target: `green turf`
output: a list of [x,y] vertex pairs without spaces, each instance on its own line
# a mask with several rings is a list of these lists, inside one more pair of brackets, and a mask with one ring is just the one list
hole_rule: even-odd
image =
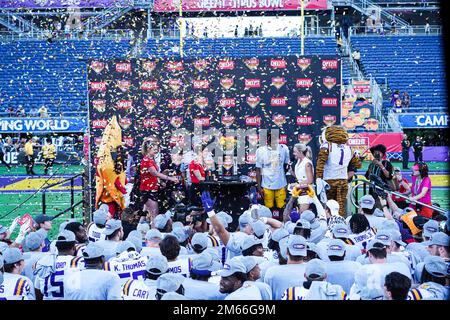
[[[63,165],[55,164],[53,167],[53,172],[59,175],[76,174],[84,172],[84,166],[80,165]],[[4,165],[0,165],[0,175],[25,175],[26,171],[25,166],[21,165],[17,166],[13,166],[11,170],[8,170]],[[44,165],[35,165],[34,170],[36,174],[44,174]]]
[[[429,168],[429,171],[450,171],[450,167],[448,163],[446,162],[431,162],[427,164]],[[369,165],[370,165],[371,161],[363,161],[361,169],[358,169],[358,172],[363,172],[367,171]],[[403,170],[402,167],[402,162],[398,161],[395,161],[391,162],[394,167],[398,167]],[[411,168],[414,164],[413,162],[409,162],[408,168]]]

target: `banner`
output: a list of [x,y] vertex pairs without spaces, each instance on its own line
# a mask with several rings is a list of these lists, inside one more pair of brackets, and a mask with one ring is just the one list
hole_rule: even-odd
[[[254,11],[297,10],[301,9],[301,0],[183,0],[182,5],[183,11]],[[154,0],[154,12],[173,12],[179,10],[179,0]],[[321,10],[326,10],[328,6],[327,0],[305,0],[304,2],[306,10],[318,9]]]
[[426,113],[428,114],[420,113],[408,113],[406,114],[398,114],[398,119],[403,129],[424,128],[448,128],[448,114],[440,113]]
[[[255,129],[256,140],[252,137],[248,137],[248,143],[256,145],[258,138],[256,132],[260,129],[280,129],[280,142],[291,146],[299,141],[309,144],[317,154],[318,140],[322,126],[340,123],[341,60],[337,57],[315,56],[301,57],[286,56],[282,57],[259,57],[235,59],[225,58],[170,60],[157,59],[151,60],[110,60],[106,61],[90,60],[88,68],[90,131],[90,144],[93,158],[97,152],[103,131],[112,116],[116,114],[123,131],[123,139],[132,155],[136,155],[145,137],[158,134],[162,139],[162,146],[170,148],[179,137],[174,132],[180,129],[186,129],[191,135],[195,124],[206,130],[212,128],[218,129],[224,135],[228,129]],[[233,138],[222,136],[225,148],[236,148],[236,142]],[[246,153],[247,164],[255,164],[255,154]]]
[[126,7],[134,4],[134,0],[0,0],[0,8],[6,9],[9,8],[23,8],[36,9],[55,8],[80,7],[78,8],[115,7]]
[[369,148],[379,144],[385,145],[387,149],[387,158],[390,160],[398,160],[398,156],[402,157],[401,156],[401,142],[403,138],[403,133],[349,133],[349,144],[354,150],[358,150],[361,154],[361,156],[366,156],[366,160],[372,160],[373,158]]
[[353,90],[357,93],[370,93],[371,91],[371,85],[370,80],[354,80],[353,78],[352,82]]
[[70,132],[84,132],[87,126],[87,121],[85,118],[71,117],[65,118],[6,118],[0,119],[0,133],[47,133]]

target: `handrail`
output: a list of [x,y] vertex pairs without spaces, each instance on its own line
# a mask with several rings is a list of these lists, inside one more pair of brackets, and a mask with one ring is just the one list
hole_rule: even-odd
[[368,180],[364,179],[355,179],[351,182],[356,184],[352,187],[350,199],[355,207],[359,209],[359,205],[356,202],[353,195],[354,195],[354,190],[358,188],[359,184],[355,182],[362,182],[364,186],[364,194],[366,190],[366,185],[369,185],[377,189],[404,199],[408,202],[411,203],[418,204],[425,207],[432,209],[441,213],[447,214],[448,210],[446,210],[436,206],[426,204],[422,202],[416,200],[412,200],[408,197],[400,193],[393,191],[386,190],[378,186],[372,182]]
[[54,219],[60,216],[69,211],[73,211],[72,212],[71,218],[74,218],[74,209],[79,205],[84,203],[84,200],[81,200],[76,203],[71,205],[72,206],[60,212],[53,216],[53,220]]
[[70,181],[75,179],[80,176],[84,175],[84,173],[80,173],[76,175],[75,175],[58,182],[54,183],[50,185],[45,186],[41,189],[46,190],[60,184],[67,183],[65,182]]
[[71,177],[55,183],[43,187],[42,190],[42,214],[46,214],[46,193],[48,189],[58,185],[66,183],[68,181],[70,181],[70,200],[71,206],[67,211],[70,209],[72,210],[72,219],[74,215],[74,182],[78,177],[83,176],[85,175],[84,171],[83,173],[78,174]]
[[353,36],[382,35],[397,36],[413,35],[411,36],[420,35],[427,35],[429,36],[442,35],[442,26],[436,25],[430,26],[427,32],[425,25],[415,25],[408,28],[396,28],[395,32],[391,32],[391,26],[386,27],[384,26],[375,26],[371,27],[365,26],[351,26],[349,29],[349,35]]

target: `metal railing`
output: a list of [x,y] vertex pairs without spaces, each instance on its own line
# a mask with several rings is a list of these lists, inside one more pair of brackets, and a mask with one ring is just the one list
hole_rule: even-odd
[[390,26],[376,26],[372,27],[364,26],[356,27],[358,26],[353,26],[349,28],[349,36],[356,36],[379,35],[401,36],[408,35],[442,35],[442,26],[433,25],[429,27],[421,26],[411,26],[408,28],[399,27],[393,28]]
[[115,41],[124,40],[132,40],[135,36],[133,30],[129,29],[115,29],[107,30],[103,29],[103,30],[90,33],[86,32],[83,30],[75,31],[73,30],[69,32],[61,31],[54,31],[56,32],[47,31],[35,32],[32,37],[10,31],[0,31],[0,39],[4,41],[31,40],[98,40],[117,40]]
[[[72,111],[52,112],[53,111],[47,112],[48,116],[48,117],[41,119],[54,118],[75,117],[86,117],[88,111],[86,110],[82,110],[84,111]],[[0,112],[0,118],[31,118],[33,119],[38,118],[42,118],[38,115],[31,115],[28,113],[24,116],[20,116],[15,113],[4,112]]]
[[63,212],[72,211],[71,216],[71,218],[74,218],[75,212],[75,207],[80,204],[84,202],[83,201],[79,201],[76,205],[74,201],[75,200],[74,195],[75,180],[79,177],[83,177],[84,173],[80,173],[71,177],[55,183],[46,186],[42,188],[41,193],[42,191],[42,214],[46,214],[47,208],[46,198],[46,194],[49,189],[54,187],[60,185],[64,184],[70,181],[70,205],[69,209],[67,209]]

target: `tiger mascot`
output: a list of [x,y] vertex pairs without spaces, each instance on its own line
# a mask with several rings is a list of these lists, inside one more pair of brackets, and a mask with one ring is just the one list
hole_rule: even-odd
[[339,204],[339,213],[341,217],[346,217],[345,207],[348,190],[348,178],[347,169],[350,163],[358,170],[362,166],[361,161],[357,153],[353,154],[351,148],[348,144],[349,137],[345,128],[341,126],[327,126],[322,132],[319,152],[316,169],[316,185],[320,185],[323,179],[330,187],[326,194],[328,199],[335,199]]

